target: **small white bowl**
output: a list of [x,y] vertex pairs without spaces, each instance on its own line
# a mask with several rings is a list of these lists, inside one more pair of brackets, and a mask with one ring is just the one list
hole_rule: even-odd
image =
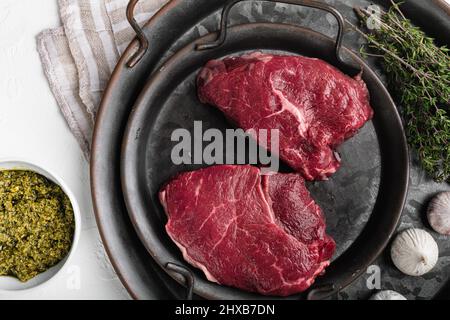
[[30,291],[49,283],[54,279],[56,275],[62,272],[72,257],[78,244],[81,228],[81,218],[79,206],[74,195],[62,179],[54,173],[42,167],[25,160],[0,159],[0,171],[9,170],[26,170],[35,172],[47,178],[56,184],[60,186],[67,196],[68,196],[73,208],[75,224],[74,234],[71,249],[66,257],[56,265],[44,272],[24,283],[13,277],[4,276],[0,276],[0,292],[17,292]]

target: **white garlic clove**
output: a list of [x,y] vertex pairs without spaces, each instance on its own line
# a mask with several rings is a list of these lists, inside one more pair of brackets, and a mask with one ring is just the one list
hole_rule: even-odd
[[404,273],[411,276],[420,276],[425,274],[432,270],[438,261],[439,251],[438,246],[434,239],[427,231],[419,229],[409,229],[399,234],[392,244],[391,251],[391,255],[393,262],[398,269]]
[[429,223],[434,230],[439,233],[445,235],[450,235],[450,192],[442,192],[432,199],[429,205],[427,214]]
[[383,290],[385,291],[381,291],[373,295],[369,300],[407,300],[404,296],[395,291],[391,290]]

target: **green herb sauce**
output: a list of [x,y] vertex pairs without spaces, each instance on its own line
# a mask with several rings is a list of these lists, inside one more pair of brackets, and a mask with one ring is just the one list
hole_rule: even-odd
[[19,170],[0,171],[0,276],[12,276],[24,282],[29,280],[60,262],[69,253],[72,243],[75,226],[73,209],[69,199],[60,187],[46,178],[34,172]]

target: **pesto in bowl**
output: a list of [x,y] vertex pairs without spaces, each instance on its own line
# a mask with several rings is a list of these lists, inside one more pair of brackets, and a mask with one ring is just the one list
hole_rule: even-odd
[[0,172],[0,276],[11,276],[25,282],[54,266],[66,257],[71,249],[75,228],[74,212],[70,200],[61,187],[36,172],[24,170],[5,170]]

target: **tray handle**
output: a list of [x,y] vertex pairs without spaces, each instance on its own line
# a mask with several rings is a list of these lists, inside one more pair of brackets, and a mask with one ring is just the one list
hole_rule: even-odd
[[[263,1],[296,5],[319,9],[328,12],[334,16],[338,23],[338,31],[335,43],[335,52],[337,60],[343,64],[347,64],[342,59],[340,55],[340,50],[341,50],[345,21],[343,17],[339,11],[333,7],[325,3],[316,1],[306,0],[258,0]],[[231,9],[238,3],[246,1],[256,1],[254,0],[229,0],[226,4],[222,12],[219,34],[217,40],[209,43],[197,44],[196,48],[198,51],[212,49],[219,47],[225,42],[227,34],[228,20]]]
[[193,274],[189,269],[185,267],[175,263],[167,263],[165,268],[169,271],[174,272],[180,275],[184,278],[186,287],[187,287],[187,291],[185,300],[192,300],[193,298],[193,290],[195,282]]
[[326,284],[311,288],[307,295],[307,300],[322,300],[326,298],[331,296],[336,290],[336,286],[333,284]]
[[137,4],[140,0],[130,0],[127,7],[127,18],[130,24],[136,33],[139,45],[138,49],[130,58],[127,63],[128,68],[133,68],[141,60],[148,50],[149,46],[149,42],[144,33],[142,29],[137,22],[134,16],[134,12]]

